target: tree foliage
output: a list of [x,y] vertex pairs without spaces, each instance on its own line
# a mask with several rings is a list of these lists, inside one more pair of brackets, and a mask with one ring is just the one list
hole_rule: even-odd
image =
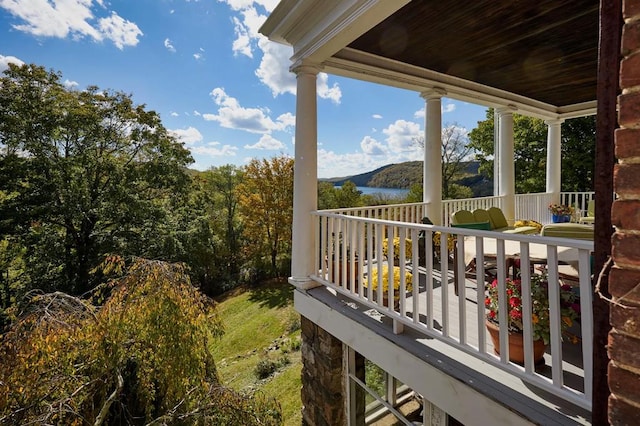
[[[545,176],[547,148],[547,125],[542,120],[517,114],[514,114],[514,152],[516,193],[529,193],[542,192],[546,191],[546,180]],[[561,161],[562,175],[562,191],[588,191],[593,189],[593,175],[595,155],[595,117],[583,117],[565,121],[562,125],[562,157]],[[493,176],[494,134],[494,116],[493,109],[487,109],[487,119],[478,123],[478,127],[470,132],[469,136],[471,141],[470,145],[479,152],[476,157],[481,163],[481,171],[489,176]]]
[[162,205],[163,199],[188,182],[183,169],[191,160],[190,153],[167,132],[156,113],[134,103],[129,95],[90,87],[82,92],[65,88],[59,74],[34,65],[10,66],[0,81],[0,190],[4,195],[0,203],[1,230],[4,235],[13,235],[19,244],[27,249],[25,256],[30,288],[60,289],[80,294],[92,288],[89,271],[96,266],[101,256],[110,252],[143,254],[156,240],[152,222],[164,221],[166,213]]
[[[211,352],[214,339],[222,333],[222,326],[215,312],[212,301],[192,287],[182,265],[138,259],[123,274],[93,294],[93,300],[81,299],[59,292],[47,294],[31,293],[19,310],[16,320],[0,342],[0,424],[235,424],[280,424],[280,414],[277,405],[272,401],[240,395],[220,385]],[[104,265],[104,273],[119,273],[125,269],[122,260],[114,255]],[[107,298],[100,307],[94,303],[103,296]]]
[[238,187],[240,209],[244,220],[243,224],[245,237],[247,241],[246,249],[249,257],[253,259],[259,263],[261,259],[268,259],[272,273],[275,277],[281,273],[278,263],[279,257],[284,255],[286,263],[290,260],[291,241],[291,233],[293,213],[293,159],[285,156],[280,156],[269,159],[254,159],[244,168],[244,179]]

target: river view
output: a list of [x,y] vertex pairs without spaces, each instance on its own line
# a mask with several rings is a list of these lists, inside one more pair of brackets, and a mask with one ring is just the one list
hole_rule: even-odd
[[[388,188],[368,187],[358,186],[357,189],[363,193],[361,194],[381,194],[386,195],[392,197],[402,197],[406,195],[409,191],[408,189]],[[338,187],[340,186],[335,186]]]

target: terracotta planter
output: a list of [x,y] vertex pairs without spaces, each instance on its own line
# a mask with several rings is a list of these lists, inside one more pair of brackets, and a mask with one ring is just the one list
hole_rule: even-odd
[[[329,281],[333,282],[338,285],[343,285],[343,262],[338,260],[338,271],[337,276],[333,267],[329,268],[328,260],[325,256],[325,263],[328,268],[329,277]],[[349,282],[351,275],[351,262],[347,260],[346,265],[346,275],[344,278],[344,288],[351,290],[351,286]],[[355,270],[354,276],[355,276],[354,288],[354,292],[358,292],[359,277],[361,272],[357,258],[354,262]]]
[[[389,307],[389,301],[388,294],[386,291],[383,295],[383,306],[385,307]],[[394,310],[398,310],[399,308],[399,304],[400,300],[399,296],[395,296],[397,297],[394,297],[394,304],[393,308]],[[373,295],[374,299],[372,299],[376,302],[377,302],[378,298],[377,290],[374,290]]]
[[[509,332],[509,357],[510,361],[520,364],[524,364],[524,350],[523,333]],[[487,320],[486,323],[487,330],[488,330],[493,344],[495,353],[499,356],[500,340],[499,328],[497,324]],[[540,365],[544,363],[544,355],[546,348],[543,340],[540,339],[533,342],[533,357],[535,365]]]

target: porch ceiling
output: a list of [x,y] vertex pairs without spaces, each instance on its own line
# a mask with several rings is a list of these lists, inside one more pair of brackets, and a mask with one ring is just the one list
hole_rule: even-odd
[[350,43],[347,48],[401,63],[470,81],[502,90],[558,108],[596,100],[599,4],[597,0],[560,1],[556,0],[514,0],[510,1],[478,0],[471,2],[462,2],[454,0],[414,0]]

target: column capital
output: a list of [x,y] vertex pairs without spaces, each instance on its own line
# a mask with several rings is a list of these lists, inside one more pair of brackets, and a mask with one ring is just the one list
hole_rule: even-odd
[[561,125],[565,120],[566,119],[556,118],[554,119],[547,119],[543,122],[549,126],[556,125]]
[[427,89],[421,92],[420,93],[420,97],[421,97],[426,100],[432,99],[441,98],[447,94],[447,93],[446,89],[438,87],[432,87],[434,88]]
[[316,75],[321,72],[323,68],[320,64],[307,61],[298,60],[289,67],[290,71],[298,75],[303,74],[309,74]]
[[507,105],[498,107],[495,108],[495,111],[499,113],[501,116],[515,113],[518,109],[516,105],[510,104]]

